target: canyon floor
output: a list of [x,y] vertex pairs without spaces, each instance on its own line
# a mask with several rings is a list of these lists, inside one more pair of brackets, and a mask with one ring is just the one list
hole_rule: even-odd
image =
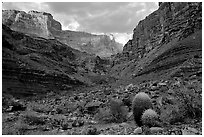
[[[57,92],[51,92],[43,95],[20,98],[16,98],[10,95],[3,94],[2,103],[3,101],[2,128],[2,134],[7,135],[7,134],[28,135],[133,135],[137,134],[172,135],[172,134],[179,135],[193,135],[202,134],[202,87],[201,89],[202,79],[194,75],[188,80],[177,79],[169,80],[160,80],[147,82],[136,84],[131,84],[127,86],[97,85],[93,87],[82,87],[69,90],[64,90]],[[160,117],[161,126],[140,131],[135,123],[133,119],[131,107],[131,102],[135,94],[139,92],[140,90],[150,95],[154,108]]]

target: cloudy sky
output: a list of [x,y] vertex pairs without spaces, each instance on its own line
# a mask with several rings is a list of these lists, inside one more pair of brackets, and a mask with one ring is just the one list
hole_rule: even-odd
[[121,42],[119,43],[125,44],[132,36],[132,32],[135,27],[141,19],[143,19],[152,12],[158,8],[158,4],[153,2],[113,2],[38,2],[34,3],[28,2],[5,2],[1,5],[3,9],[11,9],[22,10],[27,12],[31,10],[44,11],[52,14],[55,20],[59,21],[62,25],[62,29],[67,30],[83,31],[98,34],[114,34],[116,41]]

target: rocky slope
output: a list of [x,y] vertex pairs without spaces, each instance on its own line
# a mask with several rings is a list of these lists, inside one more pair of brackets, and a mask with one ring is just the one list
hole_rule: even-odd
[[62,43],[54,39],[46,39],[38,37],[31,37],[19,32],[13,31],[9,28],[3,25],[2,34],[2,78],[3,92],[8,93],[17,94],[30,95],[38,93],[45,93],[50,91],[48,90],[67,90],[73,87],[93,84],[95,82],[90,78],[106,73],[109,62],[99,57],[96,57],[86,53],[83,53],[77,50],[73,49]]
[[2,23],[10,28],[15,31],[21,32],[26,34],[33,35],[41,37],[48,39],[56,39],[62,42],[75,49],[92,54],[94,54],[103,57],[111,56],[112,55],[121,52],[120,48],[119,48],[121,44],[118,43],[113,39],[106,35],[94,35],[89,33],[81,32],[70,31],[66,30],[62,30],[61,25],[58,21],[54,20],[52,15],[49,13],[34,11],[30,11],[27,13],[23,11],[11,10],[3,10],[2,13]]
[[190,71],[190,68],[192,73],[196,73],[196,71],[201,74],[202,63],[201,61],[202,57],[201,55],[202,51],[202,3],[197,3],[177,2],[175,3],[165,2],[160,4],[159,9],[155,11],[148,16],[143,20],[139,22],[133,32],[133,39],[129,40],[123,49],[123,52],[113,57],[113,61],[111,74],[118,77],[128,79],[135,79],[142,80],[141,77],[146,77],[146,79],[151,78],[147,76],[156,77],[165,76],[167,77],[179,72],[185,73]]
[[[76,90],[72,92],[65,90],[59,93],[49,92],[46,96],[29,98],[17,99],[16,97],[8,96],[3,96],[2,101],[3,106],[2,107],[3,114],[2,115],[2,134],[5,135],[100,135],[177,135],[202,135],[202,85],[201,81],[193,79],[186,81],[179,79],[175,79],[173,80],[160,80],[142,83],[135,85],[131,84],[127,86],[121,86],[115,89],[108,87],[105,88],[100,86],[89,88]],[[151,97],[153,108],[159,115],[162,127],[153,127],[141,130],[134,122],[131,108],[131,102],[136,94],[142,91],[146,93]]]

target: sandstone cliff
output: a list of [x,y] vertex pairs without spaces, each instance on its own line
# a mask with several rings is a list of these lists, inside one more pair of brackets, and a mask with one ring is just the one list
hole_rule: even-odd
[[[181,58],[185,59],[190,59],[194,54],[201,53],[202,47],[201,43],[202,39],[201,37],[202,23],[202,3],[196,3],[178,2],[174,3],[170,2],[165,2],[160,4],[159,9],[155,11],[148,16],[143,20],[139,22],[135,29],[133,31],[133,38],[127,42],[128,43],[124,46],[122,54],[118,54],[114,57],[113,62],[112,74],[116,74],[118,76],[124,76],[131,77],[130,74],[136,76],[143,72],[146,72],[151,73],[150,64],[153,65],[156,65],[161,58],[164,62],[160,62],[160,67],[165,64],[167,65],[165,69],[171,68],[171,65],[168,66],[167,64],[171,62],[175,62],[180,60],[181,62],[176,65],[177,67],[187,60],[181,61]],[[177,49],[179,47],[178,42],[182,43],[188,40],[188,39],[192,39],[197,45],[194,44],[190,45],[190,43],[184,46]],[[185,55],[185,58],[183,56],[178,59],[179,51],[181,55]],[[192,47],[190,51],[185,51],[185,49],[190,49],[188,48]],[[154,71],[155,70],[160,68],[154,67]],[[189,36],[194,35],[193,39]],[[121,71],[123,73],[117,73]],[[192,53],[190,56],[189,52]],[[171,58],[173,56],[176,58]],[[192,46],[196,46],[193,48]],[[178,47],[174,46],[177,45]],[[200,33],[197,32],[200,31]]]
[[121,44],[116,42],[115,40],[106,35],[95,35],[88,33],[82,32],[78,32],[66,30],[62,30],[61,25],[58,21],[54,20],[52,15],[48,13],[35,11],[30,11],[27,13],[23,11],[11,10],[3,10],[2,15],[2,23],[7,26],[11,28],[12,30],[20,32],[34,36],[42,37],[48,39],[56,39],[62,42],[75,49],[92,54],[94,54],[103,57],[111,56],[112,55],[121,52],[120,48],[119,48]]

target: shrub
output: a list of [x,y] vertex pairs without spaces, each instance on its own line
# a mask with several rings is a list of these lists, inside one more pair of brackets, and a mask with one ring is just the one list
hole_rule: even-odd
[[173,87],[174,92],[175,90],[174,98],[175,96],[175,100],[174,104],[167,104],[162,106],[161,109],[161,115],[160,117],[164,124],[174,124],[178,122],[182,122],[186,119],[196,119],[197,117],[199,120],[202,116],[202,98],[200,94],[195,91],[196,90],[186,88],[186,86],[182,85],[178,88],[179,87]]
[[42,116],[33,111],[27,111],[22,117],[23,121],[26,123],[30,125],[42,125],[46,124],[47,118],[48,117]]
[[179,122],[183,122],[184,120],[184,115],[182,110],[179,110],[178,105],[174,105],[169,104],[162,106],[161,110],[160,119],[161,119],[163,124],[166,125],[173,124]]
[[28,125],[20,120],[19,119],[15,125],[16,133],[20,135],[26,134],[24,133],[29,129],[29,125]]
[[177,99],[179,103],[179,110],[184,110],[184,115],[185,117],[194,118],[192,119],[197,118],[201,118],[202,116],[202,96],[193,89],[189,89],[184,86],[181,88],[176,90]]
[[48,113],[52,111],[53,109],[54,108],[50,105],[45,104],[41,104],[34,102],[33,102],[29,104],[29,109],[30,107],[33,111],[41,113]]
[[49,121],[52,126],[57,127],[64,126],[68,121],[66,117],[67,116],[65,116],[61,114],[56,114],[52,116],[50,120],[51,121]]
[[94,119],[100,122],[101,123],[111,123],[113,120],[110,110],[110,108],[99,108],[99,110],[97,114],[95,115]]
[[113,118],[113,121],[117,123],[119,123],[123,122],[127,120],[128,108],[125,106],[124,105],[120,100],[111,100],[110,103],[110,111]]
[[23,121],[19,120],[15,122],[12,126],[8,127],[7,128],[2,130],[2,135],[21,135],[25,134],[25,132],[29,129],[29,125],[25,124]]

